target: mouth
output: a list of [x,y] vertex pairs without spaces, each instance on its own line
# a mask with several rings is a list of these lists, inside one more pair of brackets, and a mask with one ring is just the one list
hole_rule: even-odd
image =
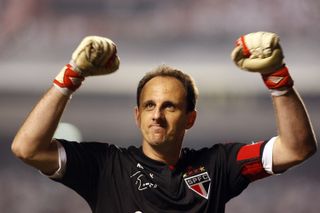
[[153,124],[148,127],[155,133],[163,133],[165,129],[165,128],[159,124]]

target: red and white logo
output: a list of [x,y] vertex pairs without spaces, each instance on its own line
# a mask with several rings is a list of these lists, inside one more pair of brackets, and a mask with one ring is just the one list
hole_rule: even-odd
[[199,167],[201,168],[191,170],[183,175],[184,180],[188,187],[190,189],[195,192],[199,195],[206,199],[208,199],[210,191],[211,181],[210,177],[208,173],[204,168],[205,167]]

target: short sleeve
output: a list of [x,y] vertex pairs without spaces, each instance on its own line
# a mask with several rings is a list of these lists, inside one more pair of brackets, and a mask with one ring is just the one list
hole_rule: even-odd
[[102,143],[90,142],[86,142],[80,143],[63,140],[59,140],[65,151],[67,160],[64,174],[62,178],[56,179],[52,179],[63,184],[69,187],[74,190],[85,199],[91,205],[96,199],[96,193],[98,181],[100,174],[104,167],[106,162],[108,144]]
[[250,180],[250,182],[269,176],[270,174],[267,173],[263,165],[262,159],[263,153],[263,151],[267,142],[268,141],[261,141],[254,143],[245,145],[240,148],[237,154],[237,158],[236,160],[241,169],[241,174]]
[[66,166],[67,157],[66,156],[66,152],[64,148],[59,141],[55,141],[57,142],[58,156],[58,161],[59,167],[53,174],[49,175],[47,175],[39,171],[42,175],[49,177],[47,178],[55,179],[59,179],[63,177],[65,172]]
[[267,142],[264,148],[262,158],[262,163],[264,168],[266,172],[272,175],[274,174],[273,169],[273,147],[275,142],[277,138],[278,137],[273,137]]
[[238,195],[252,182],[259,179],[264,178],[271,174],[267,173],[263,166],[262,159],[263,151],[267,141],[261,141],[250,144],[244,144],[238,143],[226,145],[227,165],[226,171],[228,180],[228,189],[230,192],[229,199]]

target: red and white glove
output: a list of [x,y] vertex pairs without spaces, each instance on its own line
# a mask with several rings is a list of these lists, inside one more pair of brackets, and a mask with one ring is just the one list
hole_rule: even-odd
[[286,94],[293,86],[293,81],[283,61],[284,56],[281,47],[279,43],[279,36],[274,33],[266,32],[255,32],[240,37],[236,42],[236,46],[231,54],[231,58],[240,69],[246,70],[252,72],[257,72],[261,74],[265,84],[270,90],[273,96],[278,96]]
[[61,92],[65,95],[70,96],[74,91],[80,87],[83,80],[88,76],[92,76],[109,74],[114,72],[118,69],[120,64],[120,60],[117,54],[117,48],[114,42],[109,39],[104,37],[94,36],[89,36],[84,38],[76,49],[73,53],[70,61],[60,72],[56,77],[53,82],[54,86]]

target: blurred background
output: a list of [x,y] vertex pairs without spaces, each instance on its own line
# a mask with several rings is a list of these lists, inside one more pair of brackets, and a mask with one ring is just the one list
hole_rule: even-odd
[[[199,115],[196,125],[187,133],[185,145],[198,148],[221,142],[235,141],[248,143],[255,140],[267,139],[277,134],[271,99],[259,76],[238,70],[234,65],[229,56],[235,41],[240,35],[256,31],[271,31],[279,34],[286,58],[285,60],[295,81],[296,86],[304,100],[314,126],[315,132],[319,136],[320,118],[319,109],[320,105],[319,66],[320,0],[271,0],[267,1],[243,0],[95,0],[0,0],[0,101],[0,212],[16,213],[25,212],[39,213],[90,212],[89,208],[82,198],[69,189],[48,179],[12,156],[10,149],[11,142],[19,127],[40,97],[51,85],[53,79],[64,64],[68,63],[72,52],[85,35],[99,35],[108,37],[117,43],[121,62],[120,70],[112,75],[88,78],[80,89],[72,98],[61,121],[75,125],[81,133],[82,139],[86,141],[99,141],[113,143],[123,147],[140,144],[140,136],[133,119],[133,108],[135,104],[135,87],[144,73],[163,63],[177,67],[192,75],[198,85],[200,92],[198,107]],[[320,183],[319,156],[318,153],[306,162],[282,175],[269,178],[252,184],[239,196],[228,203],[226,212],[231,213],[275,212],[310,213],[319,212]]]

